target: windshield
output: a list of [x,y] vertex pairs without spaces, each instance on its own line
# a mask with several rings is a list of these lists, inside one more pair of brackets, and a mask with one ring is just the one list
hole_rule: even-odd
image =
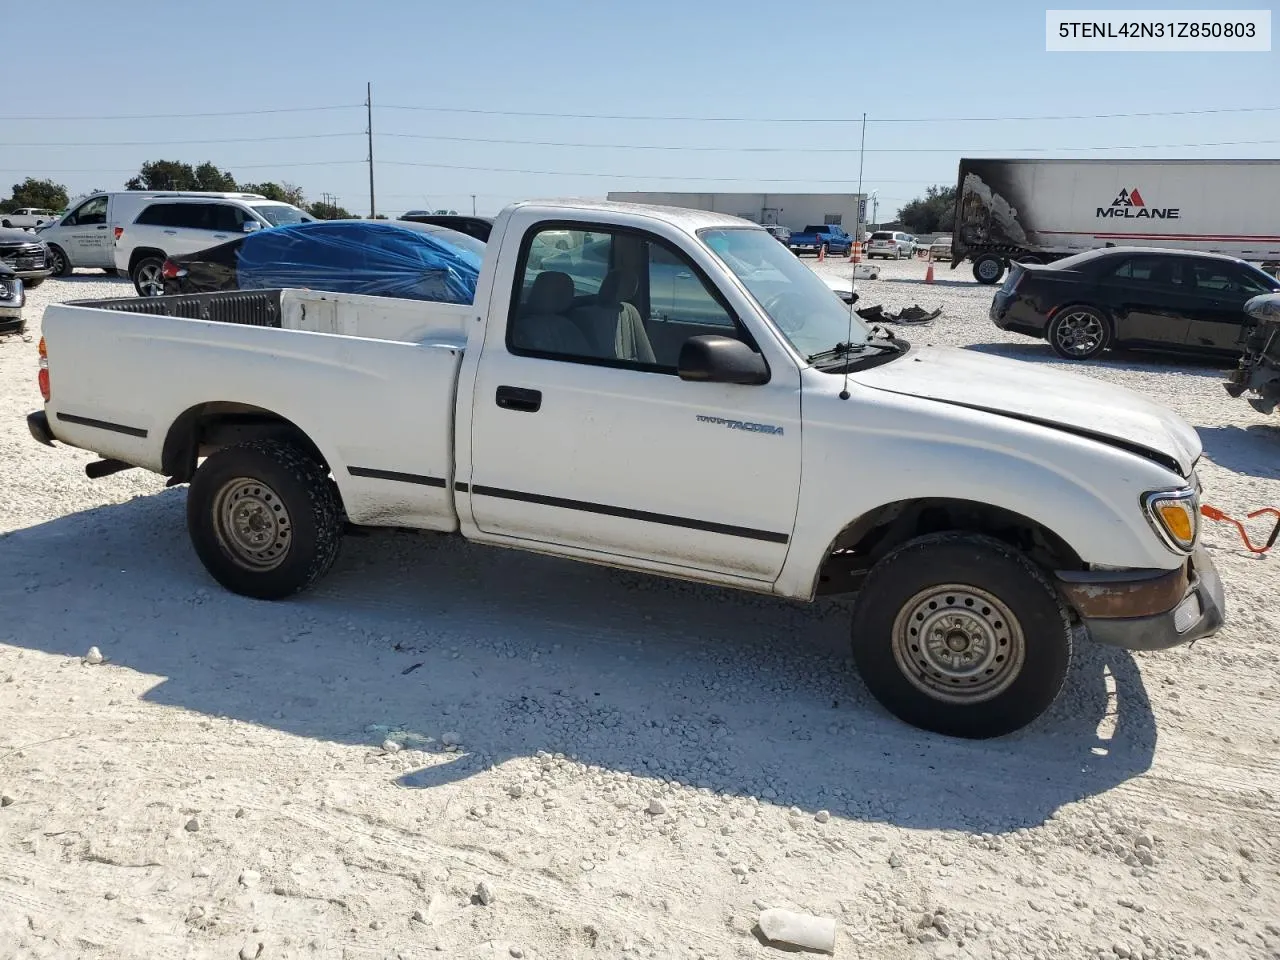
[[732,273],[739,279],[798,353],[806,357],[828,350],[840,342],[866,343],[870,332],[865,323],[833,293],[831,288],[793,254],[763,230],[747,228],[726,228],[701,230],[699,236]]
[[436,237],[443,242],[474,255],[478,261],[483,259],[487,244],[467,234],[446,227],[430,224],[423,224],[421,232],[428,233]]
[[272,204],[252,205],[252,209],[274,226],[306,222],[314,219],[303,211],[291,205],[282,203],[280,204]]

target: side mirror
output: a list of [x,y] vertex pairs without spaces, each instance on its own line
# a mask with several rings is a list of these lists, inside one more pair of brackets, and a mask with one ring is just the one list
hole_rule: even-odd
[[769,372],[763,357],[740,340],[716,335],[693,336],[683,343],[678,360],[678,373],[681,380],[691,381],[755,385],[769,382]]
[[249,220],[251,221],[245,221],[243,225],[243,232],[247,234],[250,233],[255,232],[261,229],[261,225],[256,221]]

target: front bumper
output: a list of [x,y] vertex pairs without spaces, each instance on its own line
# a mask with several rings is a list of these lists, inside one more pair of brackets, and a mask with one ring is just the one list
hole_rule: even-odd
[[1225,595],[1221,581],[1210,557],[1203,547],[1198,547],[1183,566],[1172,572],[1156,571],[1144,576],[1134,576],[1134,571],[1076,573],[1058,573],[1058,585],[1065,598],[1075,607],[1095,642],[1135,650],[1159,650],[1192,642],[1217,633],[1225,622]]

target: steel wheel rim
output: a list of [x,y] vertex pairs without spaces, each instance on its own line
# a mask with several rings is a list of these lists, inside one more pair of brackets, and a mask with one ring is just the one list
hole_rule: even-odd
[[163,281],[160,265],[145,264],[139,268],[137,275],[137,285],[143,296],[163,296]]
[[1058,324],[1054,334],[1056,342],[1062,350],[1074,356],[1086,356],[1097,350],[1101,345],[1104,333],[1101,321],[1096,315],[1086,311],[1073,311],[1066,314]]
[[271,487],[256,479],[242,477],[230,480],[221,487],[214,500],[213,511],[215,531],[226,553],[241,567],[256,572],[264,572],[277,568],[287,556],[292,536],[291,518],[279,496]]
[[973,586],[953,583],[928,587],[911,597],[900,609],[892,628],[892,650],[899,670],[914,687],[937,701],[970,706],[991,700],[1007,690],[1019,675],[1025,661],[1026,645],[1021,625],[1006,604],[988,592]]
[[999,276],[1000,268],[999,264],[995,261],[989,260],[983,260],[978,267],[978,272],[981,278],[985,280],[993,280]]

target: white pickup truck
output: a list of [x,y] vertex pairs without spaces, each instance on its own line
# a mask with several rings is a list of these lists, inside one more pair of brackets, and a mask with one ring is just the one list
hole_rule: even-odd
[[49,306],[44,317],[40,382],[46,405],[28,418],[34,438],[97,451],[90,477],[137,465],[189,485],[187,517],[194,549],[212,576],[231,591],[271,600],[305,589],[332,566],[347,524],[456,532],[471,540],[802,600],[829,593],[858,593],[851,625],[853,655],[870,690],[893,714],[920,727],[969,738],[1007,734],[1040,716],[1059,692],[1081,622],[1096,641],[1136,649],[1165,648],[1216,633],[1225,615],[1221,584],[1198,539],[1197,433],[1182,420],[1138,395],[1085,378],[959,350],[912,345],[859,321],[819,278],[759,226],[717,213],[588,201],[516,203],[496,218],[473,305],[449,305],[303,291],[249,291]]

